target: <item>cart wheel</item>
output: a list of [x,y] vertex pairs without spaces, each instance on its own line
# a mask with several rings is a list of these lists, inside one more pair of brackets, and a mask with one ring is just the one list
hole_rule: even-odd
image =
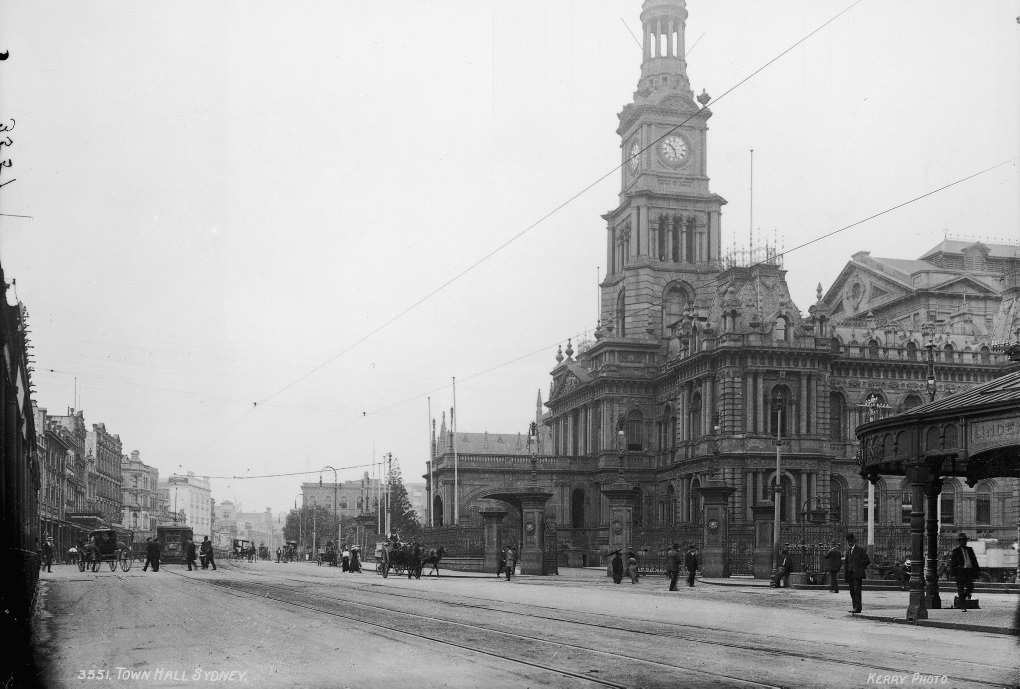
[[386,578],[388,577],[389,565],[388,563],[384,562],[382,563],[381,564],[381,572],[383,577]]
[[85,570],[85,561],[83,558],[79,558],[78,563],[78,567],[80,572],[84,572]]
[[120,566],[123,572],[127,572],[131,569],[132,563],[132,556],[130,550],[125,549],[120,552]]

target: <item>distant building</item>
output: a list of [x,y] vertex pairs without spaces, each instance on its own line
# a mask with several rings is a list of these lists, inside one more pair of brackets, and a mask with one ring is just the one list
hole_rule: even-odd
[[427,483],[405,483],[404,485],[407,492],[410,503],[412,507],[418,515],[419,522],[425,524],[427,516],[426,510],[427,508]]
[[188,472],[186,476],[172,474],[167,481],[158,483],[160,496],[165,500],[171,515],[177,515],[182,523],[192,527],[195,537],[200,541],[205,536],[211,536],[211,490],[208,478],[197,477],[193,472]]
[[106,429],[105,424],[93,424],[93,430],[86,434],[85,457],[92,457],[94,461],[92,493],[93,509],[99,512],[103,519],[111,524],[117,524],[121,518],[121,467],[122,445],[119,435],[110,434]]
[[141,461],[139,451],[135,450],[128,456],[123,456],[121,462],[122,488],[122,514],[121,523],[135,532],[135,543],[144,542],[145,538],[155,535],[156,527],[160,519],[160,502],[158,494],[159,473],[157,468],[147,465]]
[[359,515],[373,512],[378,503],[384,483],[380,478],[372,478],[365,471],[362,478],[336,484],[329,482],[301,483],[302,506],[320,505],[332,511],[335,499],[337,504],[337,513],[343,518],[352,518]]
[[272,552],[284,542],[280,517],[274,516],[271,508],[267,506],[263,512],[244,512],[241,507],[228,499],[220,503],[214,505],[214,516],[213,539],[215,547],[230,548],[234,539],[241,539],[251,541],[257,546],[266,545]]

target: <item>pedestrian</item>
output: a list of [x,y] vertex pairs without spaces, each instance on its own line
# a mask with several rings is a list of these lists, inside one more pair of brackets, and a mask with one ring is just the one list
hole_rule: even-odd
[[149,566],[152,564],[153,546],[153,537],[146,537],[146,543],[145,548],[146,556],[145,561],[143,565],[143,572],[147,571]]
[[506,555],[506,565],[505,569],[506,573],[506,579],[508,582],[515,573],[516,559],[516,554],[514,546],[509,546]]
[[361,573],[360,554],[360,549],[357,547],[352,547],[350,551],[350,560],[349,571],[353,573]]
[[344,573],[350,571],[351,552],[346,548],[342,551],[341,564],[341,568]]
[[793,567],[788,548],[784,547],[781,552],[780,562],[778,568],[778,572],[777,587],[785,588],[789,588],[789,577]]
[[501,577],[505,573],[506,563],[506,558],[507,548],[505,545],[501,550],[499,554],[498,562],[498,566],[496,574],[497,578]]
[[627,564],[627,572],[632,584],[638,583],[639,576],[638,569],[638,559],[636,554],[632,549],[628,549]]
[[54,549],[51,537],[47,537],[41,546],[42,564],[45,568],[47,572],[52,572],[51,568],[54,556]]
[[688,587],[693,587],[695,578],[699,565],[699,563],[696,552],[696,544],[691,543],[689,547],[684,559],[684,565],[687,570],[687,583]]
[[838,580],[838,573],[842,565],[842,554],[839,549],[837,543],[833,542],[832,546],[825,556],[827,563],[827,568],[830,588],[830,592],[839,593]]
[[279,547],[276,550],[277,563],[281,562],[282,553],[282,549],[283,548]]
[[197,559],[196,547],[192,539],[188,539],[186,542],[185,554],[188,571],[192,571],[193,567],[197,569],[196,557]]
[[968,536],[962,532],[957,537],[958,546],[951,552],[950,567],[950,575],[955,578],[958,594],[954,604],[964,611],[968,610],[964,601],[971,598],[975,579],[980,575],[980,568],[973,548],[967,545]]
[[844,575],[849,588],[852,601],[852,609],[848,612],[855,613],[860,613],[862,609],[861,586],[866,574],[866,570],[870,563],[870,558],[865,548],[857,545],[854,534],[848,532],[846,539],[848,547],[845,557]]
[[669,578],[669,591],[678,591],[677,582],[680,566],[680,548],[679,544],[673,543],[667,551],[666,556],[666,574]]
[[612,576],[615,584],[620,584],[623,578],[624,566],[622,558],[621,550],[617,549],[614,553],[614,557],[612,561]]
[[201,550],[203,561],[203,568],[207,570],[210,565],[215,572],[217,568],[214,560],[214,556],[212,544],[208,536],[205,536],[202,544],[201,545]]

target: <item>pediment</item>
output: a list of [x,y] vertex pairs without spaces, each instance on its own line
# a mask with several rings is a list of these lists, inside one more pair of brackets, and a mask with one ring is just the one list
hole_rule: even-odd
[[987,285],[969,276],[959,276],[933,287],[932,291],[937,292],[958,295],[969,289],[978,294],[995,294],[994,290],[990,289]]
[[582,385],[583,381],[571,371],[568,370],[553,379],[553,387],[549,401],[555,400],[569,393]]

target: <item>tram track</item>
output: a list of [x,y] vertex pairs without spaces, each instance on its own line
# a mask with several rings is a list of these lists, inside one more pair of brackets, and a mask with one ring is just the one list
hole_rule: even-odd
[[[706,649],[704,655],[734,654],[769,667],[805,667],[799,663],[839,665],[849,673],[901,672],[904,666],[917,666],[919,658],[914,654],[897,668],[849,659],[845,647],[837,647],[820,654],[763,646],[761,638],[747,633],[722,630],[710,630],[724,638],[708,639],[700,626],[650,620],[614,620],[613,625],[591,620],[593,613],[529,604],[529,608],[542,608],[549,613],[521,610],[520,604],[457,594],[457,600],[436,600],[362,581],[356,588],[360,601],[343,595],[336,589],[310,592],[305,589],[316,584],[315,580],[287,578],[283,580],[294,584],[218,580],[206,582],[241,594],[274,600],[284,604],[471,651],[605,686],[634,687],[633,677],[644,677],[639,686],[654,686],[661,683],[654,679],[672,673],[683,682],[704,685],[786,686],[786,682],[755,681],[715,670],[729,663],[708,665],[695,659]],[[496,619],[505,620],[507,615],[530,620],[525,626],[541,635],[512,631],[522,625],[485,624],[437,616],[439,610],[492,613]],[[573,672],[547,660],[566,656],[574,666],[590,658],[592,667],[604,667],[607,660],[618,666],[632,666],[632,672],[617,672],[617,680]],[[604,638],[608,643],[599,648],[555,639],[552,628],[563,627],[555,633],[577,635],[576,627],[587,629],[586,634]],[[687,665],[649,657],[680,644],[689,657]],[[425,613],[393,606],[393,598],[440,607]],[[637,646],[633,639],[643,639],[642,656],[635,647],[628,654],[625,643],[610,643],[622,633],[631,646]],[[974,674],[961,670],[959,675],[946,675],[951,682],[974,683]],[[376,617],[381,614],[406,623],[383,622]],[[523,647],[517,654],[494,649],[508,647]],[[987,671],[1002,672],[1009,669],[982,664]]]
[[[490,599],[458,593],[455,600],[445,600],[442,605],[452,608],[474,609],[500,614],[508,613],[545,622],[560,622],[606,631],[618,631],[650,638],[654,642],[674,641],[770,655],[781,661],[821,661],[867,672],[901,673],[904,666],[926,666],[930,662],[945,661],[943,656],[926,654],[915,649],[908,652],[896,651],[896,655],[903,658],[903,664],[896,665],[854,661],[846,658],[847,647],[815,639],[811,641],[812,653],[796,650],[763,646],[762,638],[753,633],[721,629],[711,629],[716,634],[725,637],[729,640],[705,638],[705,628],[696,625],[639,618],[625,620],[615,619],[612,625],[591,621],[592,613],[531,603],[522,611],[521,604],[510,601],[494,602]],[[988,672],[1008,672],[1015,668],[1007,665],[995,665],[960,659],[954,662],[962,666],[959,675],[947,675],[947,678],[963,682],[973,682],[974,670],[982,669]],[[358,590],[363,591],[370,586],[380,595],[428,603],[436,601],[427,597],[416,595],[406,589],[396,589],[377,583],[359,583]],[[313,580],[283,577],[282,580],[307,585],[312,584]],[[548,611],[548,615],[534,612],[535,608]],[[475,600],[479,603],[464,603],[465,599]],[[349,599],[333,596],[337,601]],[[797,640],[785,639],[793,644]],[[344,589],[332,589],[332,593]],[[823,653],[817,653],[822,649],[828,649]]]

